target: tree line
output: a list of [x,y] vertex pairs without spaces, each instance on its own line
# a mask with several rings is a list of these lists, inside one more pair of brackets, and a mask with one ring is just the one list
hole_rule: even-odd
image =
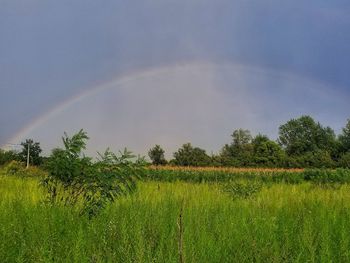
[[[153,165],[203,166],[259,167],[313,168],[326,168],[341,167],[350,168],[350,118],[347,122],[340,135],[336,135],[332,128],[326,127],[315,121],[312,117],[304,115],[298,118],[290,120],[279,127],[279,135],[277,141],[271,140],[267,135],[259,134],[253,137],[249,130],[243,129],[234,130],[231,136],[231,142],[223,146],[219,153],[210,155],[202,148],[193,146],[191,143],[185,143],[174,153],[172,159],[166,161],[165,152],[160,145],[156,145],[149,150],[148,154]],[[39,143],[29,139],[21,143],[23,149],[19,152],[13,151],[5,151],[0,149],[0,166],[13,160],[26,162],[29,148],[30,165],[41,165],[48,159],[40,155],[42,151]]]
[[0,165],[3,165],[12,161],[17,161],[25,163],[27,162],[28,154],[28,146],[29,148],[29,163],[32,165],[39,166],[43,163],[46,158],[42,156],[41,157],[42,150],[39,142],[35,142],[31,139],[28,139],[23,142],[21,142],[21,149],[20,151],[10,150],[6,151],[2,149],[0,149]]
[[205,150],[194,146],[190,143],[185,144],[173,154],[173,159],[166,161],[164,151],[158,144],[149,150],[148,154],[154,165],[162,165],[166,164],[184,166],[222,166],[245,167],[271,167],[300,168],[326,168],[341,167],[350,168],[350,118],[347,122],[340,135],[337,136],[332,128],[325,127],[311,117],[305,115],[298,118],[290,120],[279,127],[279,136],[277,141],[271,140],[266,135],[258,134],[254,138],[249,130],[241,129],[234,130],[231,136],[232,139],[230,143],[224,145],[218,154],[208,155]]

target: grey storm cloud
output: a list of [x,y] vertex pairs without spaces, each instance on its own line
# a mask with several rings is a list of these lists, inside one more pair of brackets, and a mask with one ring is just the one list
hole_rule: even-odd
[[[216,153],[223,144],[229,142],[232,130],[243,127],[264,133],[276,138],[278,125],[291,118],[308,112],[324,123],[339,128],[346,117],[345,113],[348,107],[348,98],[330,90],[324,84],[283,72],[245,66],[237,64],[219,64],[195,62],[156,68],[127,75],[97,86],[82,94],[67,101],[40,117],[20,133],[15,135],[12,141],[20,141],[28,136],[44,142],[48,150],[58,145],[61,135],[66,131],[71,134],[83,127],[91,138],[88,149],[91,155],[110,146],[115,150],[128,146],[133,151],[145,155],[150,147],[155,144],[160,144],[167,150],[168,156],[184,143],[189,141]],[[263,88],[279,81],[279,86],[267,91]],[[310,100],[318,102],[310,104]]]
[[[4,0],[0,2],[0,127],[0,144],[34,135],[48,148],[54,145],[63,130],[72,131],[77,128],[89,128],[91,137],[96,139],[91,148],[112,144],[129,146],[141,152],[152,143],[159,141],[172,149],[189,140],[204,146],[209,150],[214,150],[227,139],[233,128],[243,126],[275,136],[278,124],[298,114],[313,114],[327,124],[333,124],[338,131],[348,117],[349,107],[344,101],[349,97],[350,25],[350,1],[277,1],[179,0],[111,1],[78,0],[74,1]],[[59,112],[48,115],[65,102],[107,83],[116,83],[125,76],[135,76],[150,71],[160,74],[131,81],[126,86],[134,86],[128,90],[122,85],[95,93]],[[98,131],[109,134],[104,142]],[[181,69],[185,68],[194,74],[187,75]]]

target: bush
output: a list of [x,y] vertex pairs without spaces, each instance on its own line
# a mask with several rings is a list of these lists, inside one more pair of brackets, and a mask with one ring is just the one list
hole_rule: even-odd
[[5,167],[5,173],[8,175],[10,175],[22,177],[40,177],[42,178],[46,176],[47,174],[45,171],[37,167],[33,166],[26,168],[25,167],[23,163],[16,161],[12,161],[7,165]]
[[93,163],[92,159],[83,155],[82,151],[86,146],[87,134],[82,129],[71,138],[66,135],[63,139],[65,149],[55,149],[47,162],[47,166],[48,174],[42,182],[48,193],[48,198],[50,202],[59,203],[66,205],[72,205],[81,204],[81,214],[86,214],[91,217],[97,214],[107,203],[115,200],[118,196],[127,194],[133,192],[136,187],[135,181],[143,171],[144,163],[143,159],[139,159],[135,162],[130,161],[134,156],[126,150],[119,157],[108,150],[102,155],[100,155],[100,161]]
[[308,152],[301,155],[289,156],[286,159],[286,166],[292,168],[331,168],[335,167],[335,162],[333,161],[331,156],[329,152],[321,150],[317,150],[313,152]]
[[340,166],[344,168],[350,168],[350,152],[343,154],[340,158],[339,162],[339,166]]
[[17,175],[22,174],[25,168],[24,167],[23,163],[19,162],[20,161],[15,161],[13,160],[5,166],[5,170],[6,174],[11,175]]
[[16,152],[9,150],[11,151],[7,151],[0,149],[0,165],[4,165],[10,163],[12,161],[17,161],[19,158],[18,154]]

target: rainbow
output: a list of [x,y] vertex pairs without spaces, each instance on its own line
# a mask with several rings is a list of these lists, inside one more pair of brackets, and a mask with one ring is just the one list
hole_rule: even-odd
[[103,83],[89,89],[66,100],[54,107],[46,113],[35,119],[15,134],[10,140],[12,142],[17,142],[25,138],[25,136],[52,118],[58,115],[66,109],[75,104],[85,99],[98,93],[109,89],[121,87],[122,86],[133,81],[142,79],[155,77],[174,70],[190,70],[194,67],[202,69],[203,68],[223,68],[236,71],[243,70],[254,73],[266,74],[272,76],[279,76],[288,79],[300,79],[309,83],[315,83],[318,85],[312,85],[313,87],[318,86],[318,92],[327,92],[326,85],[317,81],[302,77],[289,72],[278,71],[274,69],[264,68],[264,69],[250,65],[226,63],[222,63],[218,64],[204,61],[195,61],[197,62],[179,63],[166,66],[151,68],[151,69],[135,71],[118,76],[114,79]]
[[[71,97],[54,107],[46,113],[42,115],[35,119],[19,131],[12,137],[11,137],[10,141],[17,142],[24,138],[26,135],[50,119],[58,115],[62,112],[67,108],[74,104],[84,100],[86,98],[108,89],[115,88],[122,86],[128,83],[136,80],[145,78],[152,77],[163,74],[171,70],[178,70],[191,67],[195,65],[202,67],[212,67],[212,65],[208,63],[201,63],[197,62],[195,63],[179,63],[174,65],[159,67],[161,68],[153,68],[146,70],[135,71],[119,76],[113,80],[103,83],[87,90],[72,97]],[[4,145],[2,148],[6,147]]]

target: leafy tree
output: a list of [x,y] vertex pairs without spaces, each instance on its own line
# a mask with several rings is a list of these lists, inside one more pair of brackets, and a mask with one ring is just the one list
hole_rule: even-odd
[[350,119],[348,119],[347,122],[346,126],[343,128],[342,133],[339,137],[340,146],[341,152],[350,152]]
[[228,166],[247,166],[251,165],[252,159],[253,150],[252,143],[252,138],[251,134],[249,130],[239,129],[233,132],[231,136],[232,138],[232,144],[226,144],[221,151],[220,155],[222,164]]
[[286,161],[285,164],[287,167],[294,168],[330,168],[335,167],[335,162],[332,158],[330,153],[328,151],[324,150],[317,150],[313,152],[309,152],[299,155],[295,155],[286,157]]
[[197,147],[193,147],[190,143],[187,143],[182,146],[178,151],[174,153],[174,163],[175,165],[186,166],[206,166],[210,165],[211,161],[211,158],[206,154],[205,150],[202,149]]
[[241,148],[251,143],[252,139],[252,138],[251,134],[249,130],[239,129],[238,130],[234,130],[233,134],[231,136],[233,140],[233,144],[232,145],[237,148]]
[[255,166],[277,167],[282,166],[284,165],[285,157],[285,153],[281,147],[275,142],[270,140],[267,136],[258,134],[252,141],[253,149],[253,162]]
[[164,155],[165,152],[164,151],[160,146],[161,145],[155,145],[154,147],[149,150],[148,154],[152,162],[152,164],[157,165],[165,165],[167,162]]
[[349,168],[350,170],[350,151],[348,152],[343,154],[340,158],[339,162],[339,166],[340,166],[344,168]]
[[3,165],[8,163],[12,161],[18,161],[19,159],[18,153],[12,150],[6,151],[2,149],[0,149],[0,165]]
[[42,150],[39,142],[35,142],[31,139],[27,139],[26,141],[21,143],[22,147],[22,151],[19,154],[20,160],[24,162],[27,162],[28,147],[29,147],[29,162],[33,165],[39,165],[42,163],[42,159],[41,154]]
[[221,165],[224,166],[229,166],[236,167],[241,166],[240,161],[236,158],[234,157],[234,153],[232,145],[226,144],[225,144],[221,150],[219,154],[218,159]]
[[81,204],[80,210],[82,214],[86,214],[91,217],[97,214],[107,203],[115,200],[118,196],[127,194],[133,192],[136,186],[135,181],[143,171],[144,164],[143,160],[132,161],[135,157],[126,149],[118,156],[111,152],[107,149],[105,153],[100,155],[100,160],[93,163],[91,158],[85,156],[82,152],[86,148],[87,135],[82,129],[78,133],[69,138],[67,134],[63,137],[64,149],[54,149],[47,163],[48,176],[42,182],[48,193],[49,201],[56,203],[63,203],[65,205],[77,205]]
[[332,154],[335,151],[336,139],[334,131],[329,127],[323,127],[320,123],[316,123],[312,117],[308,116],[302,116],[297,119],[292,119],[279,127],[279,142],[285,149],[288,155],[302,155],[308,152],[313,152],[319,150],[325,150]]

